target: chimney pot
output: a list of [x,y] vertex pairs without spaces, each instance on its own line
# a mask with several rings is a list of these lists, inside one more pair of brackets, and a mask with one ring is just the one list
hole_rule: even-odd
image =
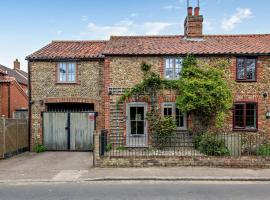
[[193,7],[188,7],[188,16],[192,16],[193,14]]
[[20,70],[20,63],[17,58],[14,62],[14,70]]
[[195,7],[194,12],[194,14],[195,16],[199,16],[200,14],[200,7]]

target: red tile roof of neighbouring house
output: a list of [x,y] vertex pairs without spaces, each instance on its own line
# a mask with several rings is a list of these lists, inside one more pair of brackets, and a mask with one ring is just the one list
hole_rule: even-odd
[[52,41],[51,43],[39,50],[30,55],[25,59],[30,60],[38,60],[59,59],[78,59],[93,58],[97,58],[101,57],[101,53],[104,49],[106,44],[106,41]]
[[196,38],[192,39],[193,38],[188,39],[183,36],[112,36],[110,40],[107,44],[105,49],[103,52],[104,55],[163,55],[186,54],[208,55],[211,54],[270,54],[270,34],[258,35],[205,35],[201,38],[197,39]]
[[2,65],[0,65],[0,70],[4,72],[4,73],[10,77],[14,77],[17,81],[17,82],[21,84],[28,85],[28,73],[23,71],[24,70],[20,70],[16,69],[16,70],[6,67]]

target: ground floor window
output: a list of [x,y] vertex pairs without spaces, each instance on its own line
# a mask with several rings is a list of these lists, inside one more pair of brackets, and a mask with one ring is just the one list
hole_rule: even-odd
[[234,123],[233,125],[234,129],[254,130],[257,129],[257,103],[249,102],[243,103],[239,102],[241,103],[235,103],[234,106]]
[[163,103],[163,116],[172,117],[174,117],[176,122],[177,128],[180,129],[186,129],[186,113],[181,112],[176,106],[175,103]]

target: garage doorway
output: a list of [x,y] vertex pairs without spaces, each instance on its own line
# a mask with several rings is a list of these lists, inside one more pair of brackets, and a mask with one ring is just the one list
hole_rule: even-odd
[[52,151],[91,151],[93,144],[93,135],[96,128],[96,119],[97,113],[93,112],[94,107],[86,104],[82,105],[78,104],[51,104],[47,106],[47,112],[43,112],[43,143],[47,150]]

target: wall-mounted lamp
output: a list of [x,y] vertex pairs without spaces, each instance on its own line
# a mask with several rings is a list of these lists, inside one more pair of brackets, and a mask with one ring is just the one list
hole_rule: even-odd
[[270,119],[270,111],[268,110],[267,109],[266,115],[266,119]]

